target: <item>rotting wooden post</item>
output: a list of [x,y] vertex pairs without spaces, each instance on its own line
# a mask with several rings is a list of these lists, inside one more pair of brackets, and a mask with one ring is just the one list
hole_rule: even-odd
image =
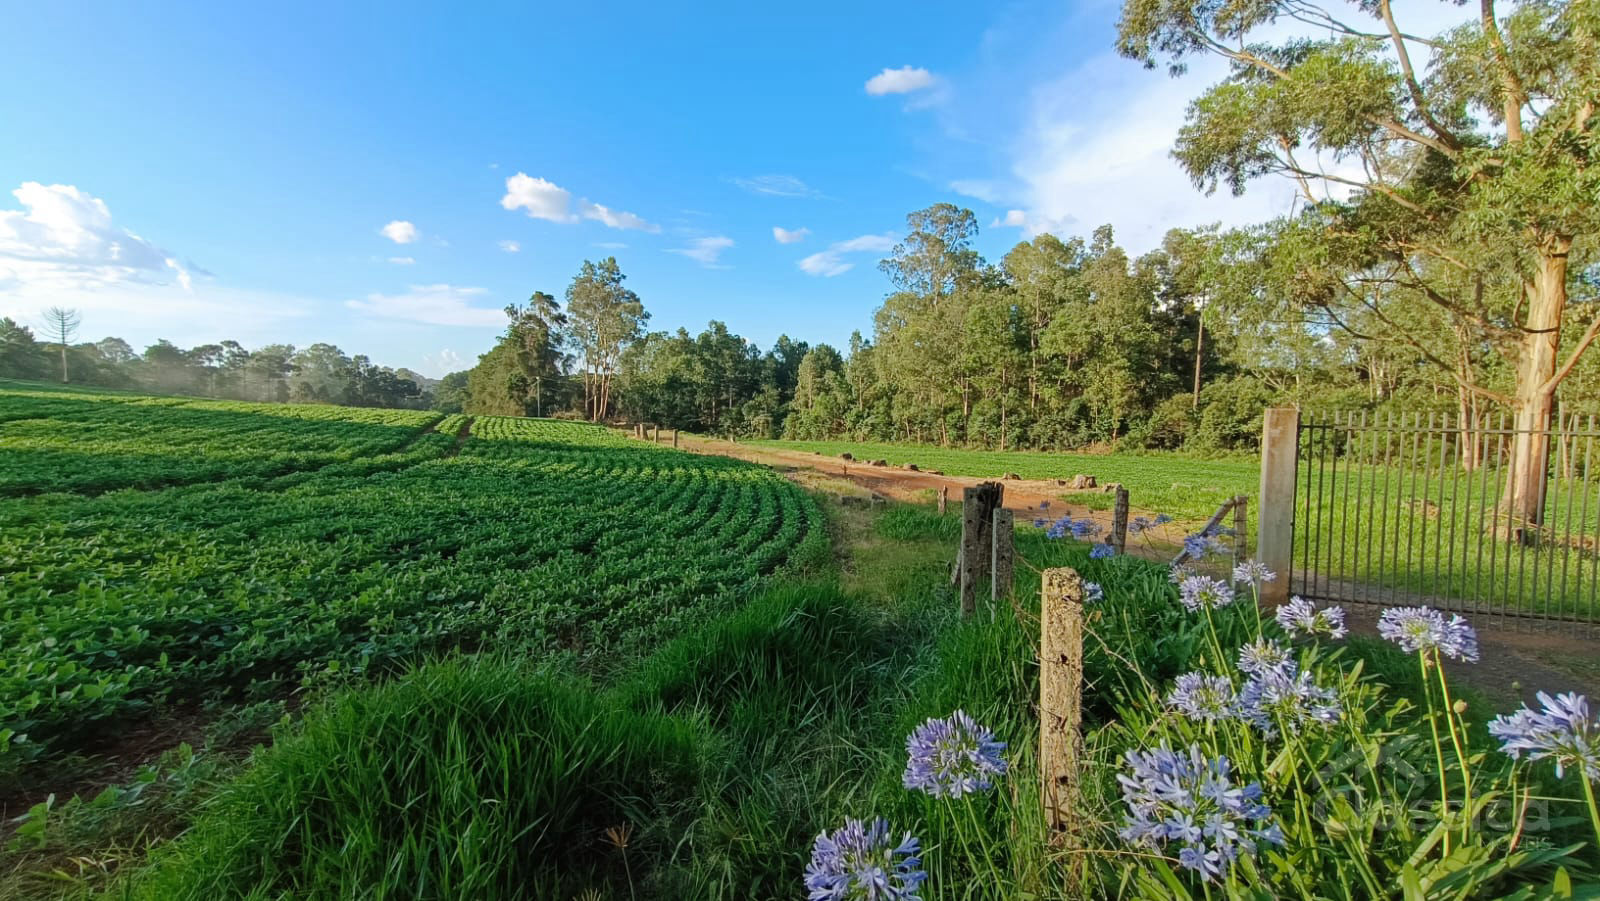
[[992,548],[991,569],[991,596],[994,602],[1011,596],[1013,586],[1014,558],[1014,515],[1012,511],[997,507],[993,513],[991,533]]
[[1045,818],[1058,844],[1065,843],[1078,796],[1081,705],[1082,695],[1083,583],[1078,573],[1070,568],[1054,568],[1043,571],[1041,592],[1040,687],[1040,763]]
[[942,516],[946,514],[948,498],[948,486],[941,486],[938,491],[937,510],[938,514]]
[[1287,601],[1292,565],[1296,470],[1298,457],[1299,411],[1294,408],[1281,407],[1267,409],[1264,416],[1258,514],[1256,560],[1279,577],[1262,586],[1261,602],[1275,606]]
[[672,431],[672,448],[677,449],[679,445],[679,430],[675,428]]
[[1127,537],[1129,508],[1129,492],[1124,488],[1119,486],[1116,490],[1113,512],[1110,542],[1117,555],[1122,555],[1125,551]]

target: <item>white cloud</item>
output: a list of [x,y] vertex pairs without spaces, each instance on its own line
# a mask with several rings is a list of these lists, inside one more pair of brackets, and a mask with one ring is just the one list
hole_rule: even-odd
[[408,256],[396,256],[387,258],[389,263],[399,265],[411,265],[415,263],[415,258]]
[[501,198],[500,205],[507,210],[524,209],[529,217],[560,223],[574,223],[582,219],[595,220],[615,229],[632,229],[655,233],[660,231],[659,227],[630,212],[613,210],[603,205],[584,199],[578,200],[575,211],[570,192],[545,179],[532,177],[521,171],[506,179],[506,194]]
[[804,227],[793,230],[786,229],[774,226],[772,230],[775,240],[781,244],[790,244],[797,243],[804,240],[810,233],[809,229]]
[[682,255],[696,261],[706,268],[727,268],[719,263],[721,253],[735,245],[734,240],[725,236],[710,236],[691,239],[687,248],[670,249],[666,252]]
[[403,245],[415,242],[419,236],[418,228],[411,222],[404,220],[393,220],[380,229],[381,234],[395,243]]
[[990,225],[991,228],[1008,227],[1026,227],[1027,217],[1025,211],[1018,209],[1009,209],[1002,218],[997,217]]
[[585,200],[578,204],[579,214],[586,219],[597,220],[612,228],[619,229],[632,229],[655,233],[660,232],[660,227],[630,212],[614,211],[605,206]]
[[914,68],[908,65],[897,69],[886,68],[881,72],[866,81],[865,90],[870,95],[877,96],[912,93],[932,87],[937,83],[936,78],[925,68]]
[[949,183],[950,190],[992,204],[1001,202],[1001,190],[993,181],[980,179],[955,180]]
[[865,252],[886,252],[895,246],[895,238],[891,235],[864,235],[849,240],[833,243],[828,249],[801,259],[797,264],[800,269],[810,275],[821,277],[834,277],[849,271],[855,264],[842,258],[847,254]]
[[730,180],[737,186],[751,193],[760,195],[784,197],[815,197],[820,196],[819,192],[794,175],[770,174],[747,177],[736,177]]
[[417,369],[420,373],[431,378],[439,378],[447,374],[467,368],[467,363],[458,353],[449,348],[445,348],[433,354],[423,354],[422,363]]
[[364,299],[345,301],[347,307],[360,313],[379,318],[394,319],[433,325],[486,327],[504,324],[504,312],[497,308],[474,307],[470,303],[488,293],[482,288],[435,284],[431,285],[412,285],[407,293],[398,295],[370,294]]
[[502,240],[498,242],[498,248],[504,252],[514,254],[520,252],[521,248],[520,243],[514,240]]
[[93,289],[132,283],[161,284],[170,276],[187,291],[193,287],[189,268],[179,263],[176,256],[112,222],[112,215],[104,201],[69,185],[26,182],[12,192],[24,209],[0,211],[0,292],[21,295],[33,291]]

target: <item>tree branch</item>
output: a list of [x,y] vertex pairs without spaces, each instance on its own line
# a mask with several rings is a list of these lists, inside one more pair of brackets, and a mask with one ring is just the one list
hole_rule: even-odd
[[1389,32],[1408,91],[1419,114],[1429,127],[1440,139],[1458,150],[1462,145],[1458,137],[1443,126],[1430,112],[1421,84],[1417,81],[1411,59],[1403,38],[1394,19],[1390,0],[1380,0],[1379,7],[1382,18]]
[[1519,143],[1523,137],[1521,110],[1528,102],[1527,92],[1511,63],[1508,51],[1494,14],[1494,0],[1481,0],[1480,13],[1482,27],[1489,40],[1501,72],[1504,92],[1504,116],[1508,143]]
[[1347,292],[1354,297],[1405,343],[1422,355],[1426,360],[1451,375],[1452,380],[1468,391],[1507,405],[1513,401],[1510,397],[1485,389],[1468,379],[1463,378],[1452,365],[1446,363],[1384,313],[1370,299],[1340,282]]
[[1600,335],[1600,314],[1597,314],[1563,365],[1548,379],[1543,383],[1540,389],[1541,393],[1546,393],[1554,390],[1571,372],[1583,354]]

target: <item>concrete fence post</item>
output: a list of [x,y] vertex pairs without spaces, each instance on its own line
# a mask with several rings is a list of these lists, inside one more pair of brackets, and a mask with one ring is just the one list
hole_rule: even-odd
[[1040,760],[1044,815],[1059,844],[1070,841],[1069,830],[1078,795],[1082,677],[1083,607],[1084,587],[1078,572],[1070,568],[1051,568],[1042,573],[1040,622],[1041,626],[1039,661]]
[[991,532],[992,542],[991,577],[991,597],[995,602],[1011,596],[1013,585],[1014,561],[1014,512],[1003,508],[996,508],[993,513],[993,519]]
[[1295,487],[1298,458],[1299,410],[1281,407],[1265,410],[1261,454],[1261,471],[1258,498],[1256,560],[1277,575],[1277,579],[1262,586],[1262,601],[1267,604],[1280,604],[1287,601],[1290,587],[1294,538]]
[[938,491],[937,510],[938,514],[942,516],[946,514],[949,491],[948,486],[941,486]]

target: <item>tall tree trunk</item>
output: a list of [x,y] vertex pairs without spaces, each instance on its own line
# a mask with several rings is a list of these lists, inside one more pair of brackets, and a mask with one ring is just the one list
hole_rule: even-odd
[[1549,432],[1556,385],[1551,382],[1556,372],[1560,327],[1567,298],[1566,286],[1570,238],[1547,239],[1532,279],[1525,287],[1528,310],[1522,347],[1517,364],[1514,419],[1516,432],[1502,506],[1506,514],[1534,525],[1541,524],[1544,510],[1550,438]]
[[60,354],[62,377],[62,383],[66,385],[69,381],[68,372],[68,359],[66,339],[64,337],[60,346]]
[[1198,321],[1197,336],[1194,361],[1193,382],[1192,409],[1197,410],[1201,390],[1202,366],[1202,356],[1204,337],[1204,312],[1202,308]]

